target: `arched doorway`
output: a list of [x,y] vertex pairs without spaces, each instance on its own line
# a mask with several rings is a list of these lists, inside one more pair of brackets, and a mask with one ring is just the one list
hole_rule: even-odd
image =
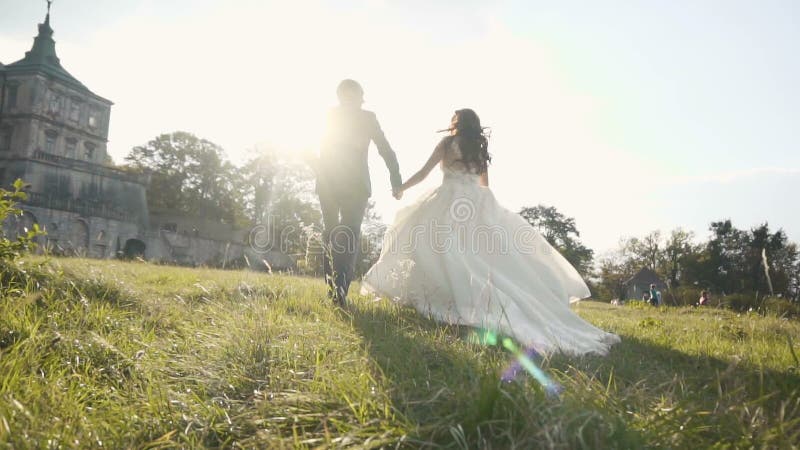
[[144,258],[145,254],[146,246],[144,242],[138,239],[128,239],[125,243],[123,250],[123,256],[125,259]]
[[67,234],[67,245],[75,255],[85,255],[89,247],[89,229],[88,224],[83,220],[77,219],[70,222]]

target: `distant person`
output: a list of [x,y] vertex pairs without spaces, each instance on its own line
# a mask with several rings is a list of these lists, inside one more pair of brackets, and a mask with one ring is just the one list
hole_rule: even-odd
[[657,289],[655,284],[651,284],[650,287],[649,294],[650,300],[649,300],[651,305],[654,306],[659,306],[659,293]]
[[699,306],[707,306],[709,303],[709,294],[707,290],[702,290],[701,293],[698,303]]
[[353,80],[347,79],[341,82],[336,91],[340,105],[329,111],[327,127],[316,169],[317,173],[316,191],[319,197],[323,223],[322,237],[324,246],[323,268],[330,298],[338,305],[344,305],[349,288],[354,276],[356,261],[359,253],[361,228],[368,200],[372,193],[368,164],[368,151],[370,142],[374,142],[389,171],[389,176],[394,196],[399,199],[402,181],[396,156],[385,136],[374,113],[363,109],[364,93],[359,83]]
[[[401,186],[400,191],[405,191],[423,181],[437,165],[443,176],[441,184],[398,213],[394,222],[387,231],[379,260],[365,276],[362,285],[365,293],[375,293],[416,308],[419,312],[443,322],[491,330],[515,338],[523,346],[547,353],[559,351],[577,356],[589,353],[606,354],[619,337],[596,327],[570,309],[570,301],[589,297],[590,291],[574,267],[519,215],[503,207],[489,188],[488,167],[491,159],[488,150],[488,138],[477,114],[472,109],[458,109],[452,117],[446,132],[422,168]],[[482,245],[480,241],[486,230],[509,238],[508,246]]]

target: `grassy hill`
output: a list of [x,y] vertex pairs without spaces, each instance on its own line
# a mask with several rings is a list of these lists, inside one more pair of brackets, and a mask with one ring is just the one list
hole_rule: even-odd
[[434,324],[408,308],[357,296],[346,311],[328,305],[320,280],[245,272],[179,268],[114,261],[30,258],[1,268],[3,297],[0,301],[0,448],[191,448],[206,447],[289,448],[304,447],[411,448],[441,445],[450,448],[689,448],[794,447],[800,440],[800,322],[713,309],[616,306],[584,301],[573,308],[584,318],[623,337],[608,357],[554,357],[539,364],[564,387],[560,396],[550,396],[525,373],[512,382],[501,382],[500,375],[513,359],[506,351],[469,342],[469,329]]

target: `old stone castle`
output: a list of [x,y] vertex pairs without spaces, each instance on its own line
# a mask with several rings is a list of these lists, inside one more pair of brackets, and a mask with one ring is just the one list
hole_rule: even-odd
[[105,258],[125,256],[180,264],[221,266],[243,263],[263,267],[265,263],[275,268],[287,268],[293,265],[291,258],[277,252],[258,251],[247,245],[249,231],[235,229],[225,224],[196,217],[185,217],[165,211],[149,211],[147,204],[147,176],[115,166],[107,152],[108,132],[112,102],[93,92],[63,68],[57,55],[48,11],[44,23],[40,24],[32,47],[21,60],[7,65],[0,64],[0,183],[7,188],[18,178],[29,184],[28,199],[22,206],[25,215],[7,221],[4,225],[6,235],[20,232],[36,223],[47,232],[39,240],[40,247],[59,253]]

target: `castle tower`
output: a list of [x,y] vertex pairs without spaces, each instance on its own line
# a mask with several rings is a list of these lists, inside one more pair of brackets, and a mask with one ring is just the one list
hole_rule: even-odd
[[109,257],[121,246],[118,240],[136,238],[148,223],[145,192],[146,178],[115,168],[107,152],[108,132],[112,102],[94,93],[63,68],[57,55],[50,20],[50,1],[44,22],[40,24],[32,47],[21,60],[4,66],[0,63],[0,183],[6,188],[19,178],[31,185],[27,190],[29,197],[24,206],[26,213],[16,227],[30,226],[34,221],[47,230],[47,242],[59,248],[98,257]]

